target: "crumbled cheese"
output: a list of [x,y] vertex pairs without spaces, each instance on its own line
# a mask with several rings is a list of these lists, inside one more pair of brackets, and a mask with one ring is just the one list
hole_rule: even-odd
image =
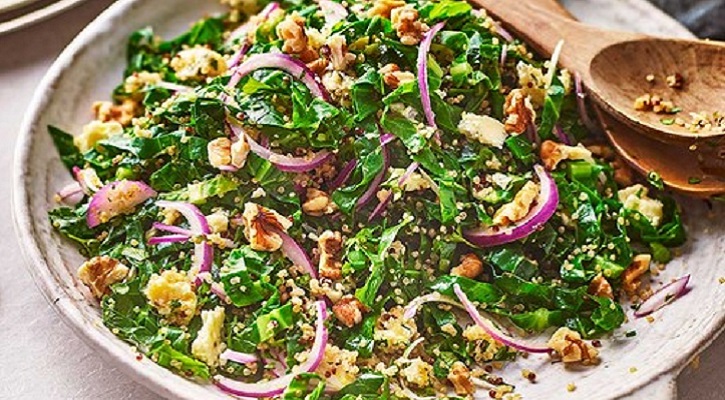
[[194,316],[197,304],[197,299],[193,285],[187,274],[173,270],[166,270],[160,274],[153,274],[150,278],[145,291],[146,296],[153,307],[170,323],[178,325],[187,325]]
[[400,374],[410,383],[422,388],[429,386],[431,382],[430,375],[433,371],[433,367],[418,357],[419,358],[412,359],[408,365],[400,371]]
[[102,122],[97,120],[91,122],[83,127],[83,130],[81,135],[74,137],[74,143],[81,153],[84,153],[94,148],[98,142],[123,133],[123,126],[117,121]]
[[521,220],[527,216],[540,191],[540,186],[532,181],[528,181],[517,193],[512,201],[500,207],[493,216],[493,224],[505,226]]
[[191,80],[200,80],[221,75],[227,71],[227,65],[226,61],[222,55],[214,51],[202,46],[195,46],[195,47],[181,51],[171,60],[170,65],[175,72],[178,79],[182,81]]
[[403,187],[403,191],[410,192],[424,190],[431,188],[430,181],[421,174],[413,171],[405,181]]
[[542,70],[520,60],[516,67],[519,82],[519,86],[522,90],[524,94],[529,96],[533,104],[537,107],[542,107],[546,96],[546,80]]
[[208,224],[211,229],[212,233],[223,233],[227,231],[229,222],[228,216],[222,211],[218,211],[212,214],[211,214],[206,217]]
[[497,172],[492,174],[488,176],[489,180],[497,186],[502,189],[507,189],[509,185],[512,181],[513,179],[508,175],[501,173]]
[[218,306],[212,310],[205,310],[201,312],[202,326],[192,344],[191,349],[192,355],[210,366],[214,367],[219,364],[219,357],[224,349],[225,345],[222,339],[225,315],[225,308]]
[[464,112],[458,126],[458,130],[470,140],[479,142],[486,145],[490,145],[501,149],[508,135],[505,130],[504,126],[500,121],[488,116],[483,116],[471,113]]
[[648,197],[648,193],[649,189],[640,184],[636,184],[618,191],[618,199],[622,202],[625,209],[637,211],[648,219],[653,226],[655,227],[659,226],[663,216],[663,203],[659,200]]

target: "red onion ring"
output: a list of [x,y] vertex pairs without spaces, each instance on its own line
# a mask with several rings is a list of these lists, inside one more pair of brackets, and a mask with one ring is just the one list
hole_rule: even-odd
[[222,360],[231,361],[242,364],[254,363],[260,360],[255,354],[243,353],[228,349],[221,353],[220,358]]
[[91,168],[83,169],[76,166],[73,169],[73,175],[76,180],[80,185],[84,193],[88,195],[91,195],[96,192],[102,187],[102,183],[98,177],[95,170]]
[[317,77],[306,65],[299,60],[286,54],[276,53],[268,53],[264,54],[256,54],[251,56],[243,63],[235,68],[227,85],[229,87],[235,87],[243,77],[259,69],[271,68],[285,71],[305,84],[313,95],[329,102],[330,98],[329,94]]
[[501,50],[501,54],[499,62],[500,69],[503,70],[505,66],[506,60],[507,60],[508,48],[507,44],[503,44]]
[[[392,202],[393,194],[392,190],[376,207],[370,215],[367,222],[369,222],[381,215],[389,205]],[[412,162],[408,167],[402,176],[399,178],[398,183],[399,188],[403,187],[405,183],[412,174],[419,166],[419,162]]]
[[438,302],[447,304],[458,307],[463,308],[461,304],[448,297],[441,294],[437,292],[433,292],[426,295],[420,296],[415,298],[408,303],[404,308],[403,318],[407,320],[413,318],[416,314],[419,309],[423,304],[431,302]]
[[[446,22],[440,22],[432,27],[424,36],[420,44],[417,58],[418,82],[422,106],[428,125],[436,129],[435,115],[432,110],[430,94],[428,82],[427,57],[434,37],[444,26]],[[439,140],[439,135],[436,131],[436,139]]]
[[[190,227],[190,231],[195,235],[200,235],[204,236],[210,234],[211,230],[207,220],[203,213],[194,205],[190,203],[180,202],[176,202],[160,200],[156,203],[158,207],[171,209],[176,211],[183,215],[187,221]],[[191,269],[197,271],[196,281],[197,285],[201,283],[201,279],[198,274],[210,271],[213,260],[213,247],[204,240],[195,243],[194,255]]]
[[98,190],[92,197],[89,203],[87,218],[87,223],[89,227],[93,228],[107,221],[116,216],[130,212],[135,207],[158,194],[152,188],[143,182],[137,181],[122,180],[109,183]]
[[328,339],[328,332],[324,324],[327,314],[327,307],[324,301],[318,301],[315,303],[317,311],[316,331],[314,343],[305,362],[296,367],[296,371],[278,378],[264,382],[252,383],[247,383],[236,381],[220,375],[214,377],[215,384],[223,391],[237,396],[243,396],[255,398],[272,397],[282,394],[295,377],[300,373],[313,372],[318,368],[323,359]]
[[159,222],[155,222],[152,224],[152,228],[170,233],[182,235],[189,237],[193,236],[194,232],[190,230],[182,228],[177,226],[164,224]]
[[456,295],[473,321],[485,331],[490,336],[495,340],[505,345],[521,351],[532,353],[548,353],[550,349],[548,346],[536,345],[532,345],[518,342],[515,338],[510,337],[501,331],[489,320],[485,318],[479,313],[474,304],[470,302],[465,293],[461,290],[460,285],[456,283],[453,287]]
[[554,132],[560,142],[566,145],[571,145],[572,143],[568,136],[561,126],[561,125],[557,123],[554,127]]
[[76,182],[72,182],[61,189],[57,194],[59,200],[64,203],[72,206],[76,205],[82,201],[85,195],[82,187],[80,183]]
[[543,167],[539,165],[535,165],[534,170],[538,177],[540,182],[541,189],[535,205],[526,217],[511,227],[495,228],[487,228],[483,229],[479,228],[467,230],[463,232],[464,237],[470,242],[476,246],[484,248],[509,243],[524,238],[536,231],[547,222],[556,211],[559,201],[558,189],[554,180]]
[[250,135],[246,134],[242,128],[235,124],[230,124],[232,130],[236,136],[240,138],[245,137],[253,153],[275,165],[280,170],[285,172],[304,173],[319,167],[326,162],[332,157],[332,153],[324,150],[319,152],[311,159],[292,157],[276,153],[256,142]]
[[652,294],[648,299],[644,301],[634,313],[635,317],[640,318],[648,315],[656,311],[670,303],[685,293],[691,276],[687,274],[667,284]]
[[187,86],[169,82],[165,81],[161,81],[153,85],[159,88],[166,89],[175,92],[190,92],[194,90],[192,87]]
[[600,130],[597,124],[595,124],[589,116],[586,105],[586,99],[587,95],[584,88],[581,78],[580,74],[578,72],[574,72],[574,79],[577,107],[579,114],[581,120],[584,126],[591,132],[596,132]]
[[190,236],[179,234],[174,235],[160,236],[153,237],[148,240],[149,245],[155,245],[163,243],[172,243],[185,242],[189,240]]
[[331,192],[343,186],[349,179],[357,165],[357,159],[352,159],[346,163],[346,164],[340,172],[336,177],[328,186],[328,187]]
[[499,22],[493,20],[493,24],[495,28],[495,33],[502,37],[507,42],[511,43],[515,41],[514,37],[505,29],[503,28]]
[[347,18],[348,12],[345,7],[341,4],[331,0],[319,0],[319,4],[325,20],[326,24],[330,25],[334,25],[338,22]]
[[276,229],[273,231],[280,236],[282,240],[281,250],[286,257],[295,265],[302,267],[306,271],[314,278],[317,279],[318,275],[317,271],[314,267],[310,258],[304,249],[286,233],[280,230]]

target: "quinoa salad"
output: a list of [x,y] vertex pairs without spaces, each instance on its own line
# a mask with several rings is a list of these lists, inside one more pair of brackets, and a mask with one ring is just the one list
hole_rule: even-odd
[[77,245],[85,259],[76,275],[100,306],[103,324],[143,356],[183,376],[241,398],[349,399],[521,398],[509,378],[524,375],[526,385],[536,383],[536,371],[507,369],[511,361],[537,353],[551,360],[550,368],[594,368],[607,354],[606,337],[626,332],[624,307],[634,307],[636,317],[646,316],[684,292],[688,275],[653,293],[646,276],[663,268],[686,238],[677,203],[666,195],[656,173],[639,180],[601,137],[588,111],[578,74],[556,66],[561,44],[550,58],[537,57],[483,12],[460,0],[286,1],[222,0],[227,12],[202,18],[177,38],[160,38],[150,26],[130,34],[126,69],[110,99],[92,104],[93,119],[77,133],[49,125],[49,132],[73,180],[59,191],[49,217],[54,229]]

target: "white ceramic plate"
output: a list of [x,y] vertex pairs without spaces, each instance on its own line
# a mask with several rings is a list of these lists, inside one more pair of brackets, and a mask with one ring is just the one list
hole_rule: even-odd
[[[228,397],[209,385],[199,385],[176,375],[146,359],[136,360],[136,353],[103,327],[96,303],[75,279],[75,270],[82,260],[75,247],[54,232],[47,219],[47,211],[55,206],[53,199],[55,193],[70,180],[46,131],[46,125],[53,124],[75,133],[90,119],[90,106],[95,100],[108,98],[113,87],[121,79],[126,39],[132,31],[152,24],[164,37],[181,32],[201,16],[209,13],[215,2],[208,0],[123,0],[112,6],[82,32],[62,54],[42,82],[31,105],[18,140],[14,186],[14,212],[17,230],[28,259],[29,270],[41,290],[75,332],[121,370],[162,396],[184,399],[219,399]],[[725,320],[725,286],[717,281],[725,272],[725,208],[719,206],[711,212],[702,201],[685,201],[687,225],[692,238],[682,255],[669,265],[665,275],[657,278],[658,283],[690,272],[692,276],[692,292],[654,315],[656,321],[652,324],[639,320],[628,323],[614,339],[605,341],[602,351],[603,361],[599,367],[565,372],[561,365],[550,365],[546,357],[531,357],[508,370],[507,377],[520,379],[520,368],[526,366],[536,371],[538,378],[536,386],[519,381],[517,389],[527,399],[609,399],[630,396],[639,399],[674,398],[674,377],[686,363],[713,340],[721,329]],[[638,333],[634,338],[623,338],[622,332],[635,329]],[[574,393],[567,393],[566,387],[571,381],[578,387]],[[674,26],[670,20],[659,19],[659,26]],[[636,17],[637,13],[624,14]]]
[[22,7],[29,6],[28,13],[23,13],[13,18],[0,23],[0,34],[11,32],[44,20],[81,4],[84,0],[59,0],[37,8],[30,7],[35,3],[39,3],[39,0],[5,0],[0,3],[0,12],[15,12]]

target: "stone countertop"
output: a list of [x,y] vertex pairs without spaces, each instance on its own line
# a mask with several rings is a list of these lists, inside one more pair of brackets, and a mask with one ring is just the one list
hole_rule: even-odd
[[[158,397],[119,372],[79,340],[61,321],[35,286],[25,268],[18,241],[12,227],[11,192],[14,145],[23,114],[41,77],[66,44],[113,0],[90,0],[83,5],[44,23],[0,37],[0,136],[5,142],[0,151],[0,182],[0,219],[6,227],[0,235],[0,253],[4,260],[0,269],[0,375],[0,399],[64,399],[93,400],[101,398],[111,400],[125,399],[150,400]],[[725,390],[725,370],[721,369],[719,361],[725,354],[725,336],[721,336],[701,357],[698,368],[688,366],[678,380],[680,399],[720,400]],[[579,13],[593,6],[598,14],[605,14],[610,4],[625,0],[569,0],[575,12]]]

